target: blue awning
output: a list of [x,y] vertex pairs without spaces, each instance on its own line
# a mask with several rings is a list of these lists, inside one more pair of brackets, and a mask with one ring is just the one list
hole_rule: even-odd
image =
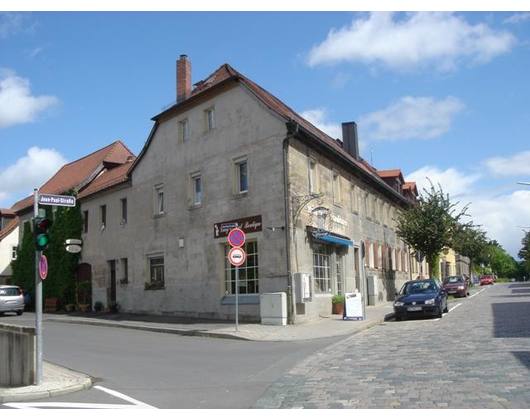
[[324,236],[320,236],[318,239],[329,242],[335,243],[346,246],[352,246],[354,245],[353,241],[348,240],[332,235],[326,235]]

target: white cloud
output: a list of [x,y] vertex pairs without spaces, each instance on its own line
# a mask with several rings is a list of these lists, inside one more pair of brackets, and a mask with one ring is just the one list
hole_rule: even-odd
[[530,176],[530,151],[524,151],[508,158],[496,157],[485,160],[484,163],[490,173],[499,176]]
[[423,188],[430,189],[430,184],[427,178],[431,180],[436,187],[440,184],[444,193],[448,194],[453,203],[459,203],[457,207],[459,210],[469,204],[467,212],[471,217],[464,219],[480,226],[486,231],[489,238],[496,240],[516,259],[521,246],[523,231],[517,226],[530,226],[530,188],[522,189],[509,193],[498,193],[493,190],[481,188],[479,182],[484,177],[478,173],[467,174],[453,168],[444,170],[434,167],[426,166],[406,176],[406,181],[415,181],[420,192],[423,192]]
[[385,140],[430,139],[442,135],[450,129],[455,116],[465,108],[464,104],[457,98],[450,96],[442,100],[437,100],[431,97],[416,97],[406,96],[384,109],[359,117],[359,127],[368,140]]
[[468,59],[475,63],[489,62],[495,56],[509,52],[516,39],[511,33],[504,31],[496,31],[482,23],[474,25],[468,23],[462,16],[446,12],[427,12],[407,13],[401,21],[398,14],[393,12],[374,12],[363,17],[353,20],[350,26],[331,30],[325,40],[310,51],[308,61],[309,66],[324,64],[335,64],[341,62],[358,62],[369,65],[381,63],[394,70],[405,71],[420,67],[433,67],[440,71],[448,71],[455,70],[463,59]]
[[[5,202],[12,197],[20,197],[30,195],[33,191],[33,189],[42,185],[60,169],[67,161],[60,153],[52,149],[42,149],[38,147],[33,147],[28,150],[27,155],[19,159],[13,164],[4,169],[0,168],[0,178],[2,181],[0,184],[0,201]],[[10,206],[10,204],[5,205]]]
[[25,123],[34,122],[41,113],[58,103],[57,97],[44,95],[38,96],[32,96],[30,88],[30,84],[29,80],[17,76],[12,70],[0,68],[0,129],[8,127],[12,125]]
[[337,138],[342,139],[342,126],[340,123],[336,123],[327,121],[327,111],[323,108],[313,109],[304,111],[300,113],[302,117],[333,138]]
[[23,13],[15,12],[0,12],[0,39],[5,39],[12,35],[16,34],[21,30],[24,17]]
[[512,15],[508,18],[503,21],[503,23],[508,24],[517,24],[525,22],[529,20],[530,20],[530,12],[519,12],[521,13],[516,13]]
[[421,193],[425,187],[425,189],[430,190],[430,180],[436,188],[440,184],[444,193],[448,193],[450,197],[459,200],[460,197],[467,194],[471,187],[480,179],[480,175],[476,174],[471,175],[467,175],[460,171],[454,168],[449,168],[443,171],[436,167],[432,166],[426,166],[404,177],[408,181],[413,181],[417,183],[418,189]]

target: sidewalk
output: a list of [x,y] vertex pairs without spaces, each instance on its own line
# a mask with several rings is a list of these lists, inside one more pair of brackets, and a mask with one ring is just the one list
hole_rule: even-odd
[[63,367],[46,362],[43,362],[43,378],[42,385],[11,388],[4,388],[0,387],[0,404],[11,402],[33,401],[39,399],[63,395],[89,388],[92,386],[92,381],[89,376],[73,371]]
[[50,322],[70,323],[132,329],[155,332],[192,336],[224,338],[257,341],[296,341],[345,336],[357,333],[380,323],[393,316],[393,309],[390,301],[379,305],[366,307],[365,321],[344,321],[341,315],[334,315],[304,324],[280,326],[263,325],[255,323],[240,323],[236,332],[235,321],[213,321],[155,315],[147,315],[120,313],[116,314],[98,313],[76,314],[45,314],[44,320]]

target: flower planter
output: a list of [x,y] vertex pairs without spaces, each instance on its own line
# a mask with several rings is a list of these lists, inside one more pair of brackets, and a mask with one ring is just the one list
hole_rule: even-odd
[[335,302],[337,303],[332,303],[332,313],[342,315],[344,310],[344,303],[340,302]]

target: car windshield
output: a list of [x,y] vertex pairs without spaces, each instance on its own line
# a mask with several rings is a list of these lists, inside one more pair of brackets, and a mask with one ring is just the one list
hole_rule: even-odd
[[4,289],[0,289],[0,296],[19,296],[20,292],[19,289],[13,288],[2,288]]
[[424,281],[418,281],[406,283],[403,287],[400,294],[404,295],[417,294],[424,294],[435,293],[438,289],[436,282],[432,280],[428,280]]
[[463,281],[461,277],[449,277],[444,279],[443,284],[450,284],[459,283],[463,283]]

